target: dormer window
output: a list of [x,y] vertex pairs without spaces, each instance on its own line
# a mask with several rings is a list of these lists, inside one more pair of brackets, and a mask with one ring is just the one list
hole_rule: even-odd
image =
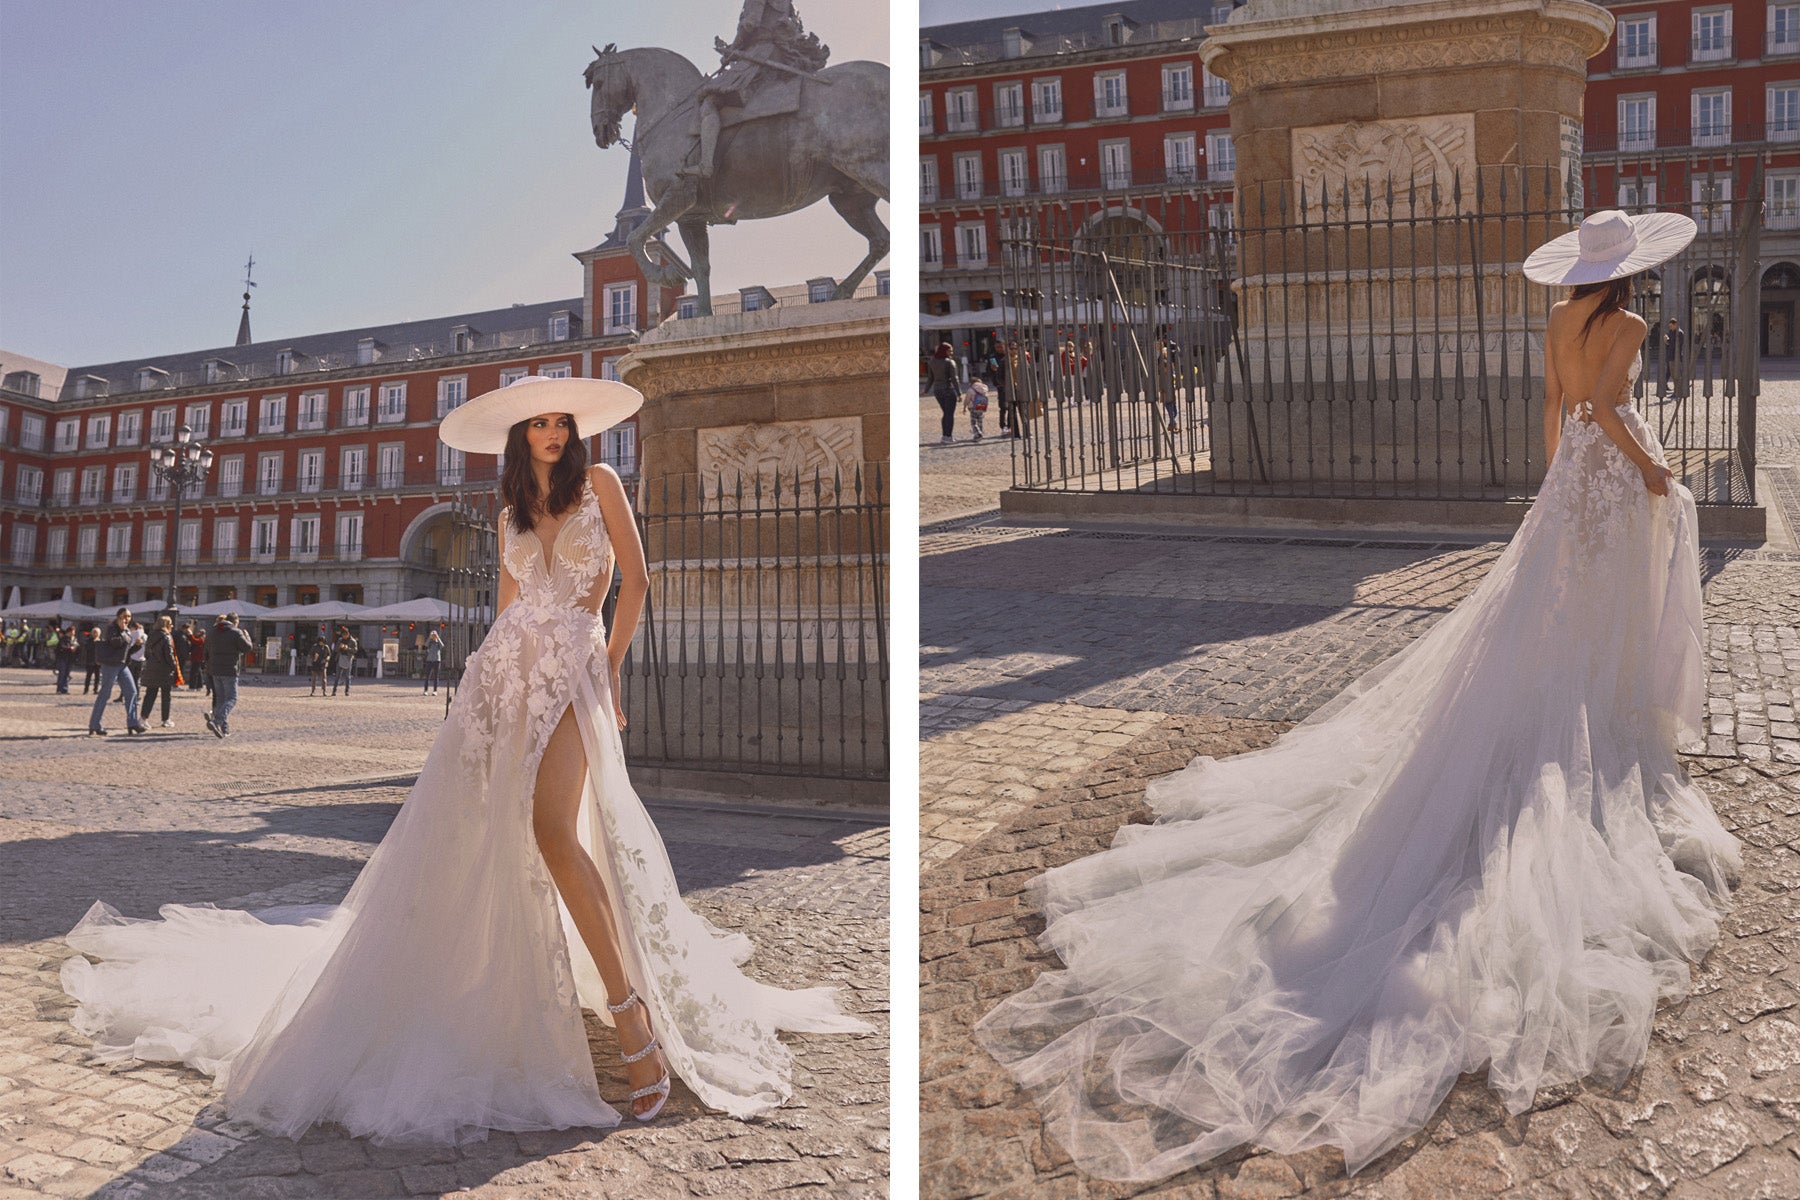
[[1124,18],[1117,16],[1109,16],[1103,19],[1103,30],[1105,44],[1109,46],[1121,46],[1125,44],[1127,33],[1127,26]]
[[230,381],[234,379],[236,370],[235,365],[225,360],[217,358],[206,359],[203,365],[203,377],[205,383],[214,384]]
[[108,381],[103,377],[92,375],[83,375],[75,378],[72,383],[72,399],[85,399],[101,397],[107,395],[109,388]]
[[291,374],[296,368],[296,355],[291,349],[283,349],[277,353],[275,363],[275,373],[279,375]]
[[920,63],[921,69],[927,69],[935,65],[935,50],[930,40],[921,38],[920,47]]
[[764,310],[773,306],[775,300],[766,288],[760,285],[754,285],[739,289],[741,300],[741,311],[747,312]]
[[554,341],[568,340],[570,336],[571,321],[569,312],[559,311],[552,314],[549,319],[549,340]]
[[0,383],[6,390],[25,396],[36,397],[40,395],[41,378],[38,374],[27,371],[15,371],[6,375]]
[[375,338],[360,338],[357,343],[357,365],[369,365],[379,361],[381,345]]
[[877,296],[886,297],[891,295],[890,284],[890,276],[888,270],[880,270],[875,272],[875,292]]
[[475,340],[475,332],[468,325],[460,325],[452,328],[452,335],[453,353],[461,354],[473,351]]
[[697,297],[683,297],[678,300],[677,309],[677,319],[692,319],[698,315],[698,302]]
[[808,280],[808,293],[809,303],[822,303],[834,299],[836,295],[836,281],[828,277],[823,277]]
[[136,390],[142,391],[153,390],[164,386],[168,378],[168,373],[159,368],[145,366],[138,369],[136,373]]
[[1006,58],[1016,58],[1022,56],[1024,49],[1024,38],[1022,29],[1015,27],[1002,30],[1002,56]]

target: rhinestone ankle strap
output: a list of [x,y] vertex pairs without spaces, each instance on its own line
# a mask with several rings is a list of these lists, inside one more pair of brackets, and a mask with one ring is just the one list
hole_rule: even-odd
[[622,1012],[637,1004],[643,1003],[635,988],[632,988],[625,1000],[617,1004],[607,1001],[607,1007],[610,1013],[617,1014]]

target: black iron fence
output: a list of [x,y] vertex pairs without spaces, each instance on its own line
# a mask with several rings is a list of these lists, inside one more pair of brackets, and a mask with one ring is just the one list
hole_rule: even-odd
[[[1006,397],[1025,435],[1014,443],[1014,486],[1028,489],[1333,498],[1523,499],[1542,478],[1543,333],[1549,307],[1565,293],[1526,283],[1518,268],[1530,250],[1579,223],[1585,179],[1548,169],[1505,168],[1418,186],[1332,179],[1238,196],[1205,187],[1111,196],[1087,205],[1021,202],[1003,212],[1003,299],[988,322],[1008,342]],[[1702,234],[1685,252],[1640,280],[1634,303],[1658,331],[1671,315],[1685,332],[1666,356],[1660,335],[1650,335],[1634,399],[1664,441],[1676,471],[1704,504],[1753,505],[1760,166],[1721,166],[1683,179],[1698,188]],[[1218,209],[1233,204],[1236,220],[1221,223]]]

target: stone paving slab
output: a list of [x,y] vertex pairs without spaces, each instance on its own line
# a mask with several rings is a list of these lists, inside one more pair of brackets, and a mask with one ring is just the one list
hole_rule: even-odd
[[[443,705],[399,685],[360,687],[352,699],[307,698],[303,685],[247,688],[228,742],[192,733],[200,701],[178,696],[175,732],[89,740],[81,697],[54,697],[46,673],[0,669],[0,1036],[0,1200],[11,1195],[100,1197],[106,1199],[472,1195],[486,1198],[796,1194],[884,1196],[887,1192],[887,828],[862,815],[650,801],[687,900],[718,925],[745,930],[756,946],[751,972],[779,986],[841,984],[847,1007],[872,1019],[881,1032],[865,1038],[794,1035],[796,1096],[784,1108],[746,1123],[707,1113],[679,1082],[664,1115],[647,1127],[497,1135],[462,1148],[381,1148],[323,1127],[294,1143],[227,1122],[210,1078],[166,1063],[107,1068],[87,1062],[57,975],[70,950],[56,938],[98,897],[135,916],[168,902],[211,902],[238,908],[337,902],[393,818],[441,721]],[[604,1097],[628,1091],[611,1030],[590,1019],[589,1040]]]

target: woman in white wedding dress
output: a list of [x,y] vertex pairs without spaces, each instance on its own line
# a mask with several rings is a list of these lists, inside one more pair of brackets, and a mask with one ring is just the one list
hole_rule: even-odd
[[[862,1032],[868,1024],[839,1011],[831,988],[784,991],[746,978],[747,938],[715,928],[683,904],[662,842],[629,781],[621,751],[619,673],[645,597],[645,561],[621,481],[605,466],[588,469],[581,441],[634,412],[642,396],[616,381],[530,377],[468,402],[443,421],[442,439],[467,452],[505,453],[499,607],[406,802],[340,906],[256,914],[204,906],[165,905],[160,920],[130,920],[98,902],[66,940],[82,953],[65,963],[62,980],[101,1059],[177,1060],[218,1076],[229,1116],[290,1137],[324,1121],[379,1142],[476,1140],[488,1131],[614,1126],[621,1116],[600,1097],[581,1009],[611,1018],[628,1063],[633,1115],[648,1120],[667,1099],[670,1070],[705,1104],[740,1118],[768,1110],[790,1095],[791,1056],[776,1030]],[[599,614],[617,554],[624,576],[610,638]]]
[[1161,1179],[1248,1142],[1285,1153],[1334,1144],[1353,1173],[1425,1125],[1461,1073],[1482,1069],[1510,1113],[1524,1112],[1540,1087],[1591,1077],[1616,1086],[1644,1061],[1657,1001],[1686,994],[1692,964],[1714,944],[1740,850],[1677,763],[1675,746],[1700,737],[1704,662],[1694,499],[1670,474],[1655,433],[1629,402],[1646,324],[1626,309],[1630,276],[1672,256],[1695,235],[1688,217],[1599,212],[1527,259],[1527,277],[1576,289],[1552,310],[1546,337],[1546,480],[1517,534],[1476,589],[1429,631],[1265,749],[1219,761],[1204,757],[1147,790],[1155,824],[1125,826],[1109,850],[1052,870],[1031,885],[1047,924],[1041,942],[1064,963],[979,1021],[978,1038],[1031,1092],[1050,1131],[1086,1172],[1116,1180]]

